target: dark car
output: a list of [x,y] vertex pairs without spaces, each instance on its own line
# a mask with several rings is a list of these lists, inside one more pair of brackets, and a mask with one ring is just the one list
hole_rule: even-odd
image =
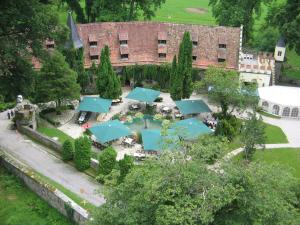
[[82,111],[79,116],[78,119],[78,124],[82,124],[86,123],[89,119],[91,115],[91,112]]

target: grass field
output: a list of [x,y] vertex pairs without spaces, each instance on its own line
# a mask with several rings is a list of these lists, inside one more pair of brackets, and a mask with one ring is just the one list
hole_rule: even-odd
[[49,137],[57,137],[59,141],[59,142],[63,144],[65,142],[63,141],[70,140],[74,145],[74,139],[63,132],[56,128],[51,128],[42,126],[37,128],[37,131]]
[[34,193],[25,187],[21,181],[20,181],[14,176],[10,174],[2,168],[0,166],[0,224],[3,225],[70,225],[66,218],[40,198]]
[[255,152],[254,159],[256,161],[262,161],[268,163],[277,163],[284,166],[292,168],[291,173],[296,177],[300,179],[300,149],[287,148],[284,148],[280,149],[273,149],[259,150]]
[[276,126],[270,125],[271,124],[266,124],[266,144],[275,144],[284,143],[288,143],[287,137],[286,136],[282,130],[282,129]]
[[214,25],[216,24],[215,20],[212,15],[211,8],[208,6],[209,0],[166,0],[166,4],[162,5],[161,9],[157,10],[156,15],[152,20],[155,21],[167,22],[184,23],[197,24],[210,25]]

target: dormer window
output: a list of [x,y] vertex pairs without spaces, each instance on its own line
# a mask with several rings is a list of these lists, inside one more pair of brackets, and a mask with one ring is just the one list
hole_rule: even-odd
[[92,41],[94,42],[89,42],[90,47],[97,47],[97,42],[96,42]]
[[55,45],[54,40],[47,39],[45,45],[46,43],[46,48],[49,49],[54,49]]
[[46,47],[48,49],[54,49],[54,44],[47,44]]
[[197,56],[192,56],[193,61],[196,61],[197,60]]
[[193,47],[197,47],[198,45],[198,40],[199,38],[197,34],[193,34],[192,32],[191,36],[192,42]]
[[158,44],[161,45],[166,45],[167,43],[167,33],[165,32],[159,32],[158,35]]
[[121,40],[119,41],[120,45],[127,45],[128,43],[128,41],[126,40]]
[[226,60],[227,59],[219,58],[218,57],[218,62],[221,63],[225,62]]
[[129,54],[121,54],[121,59],[124,60],[128,60],[129,56]]
[[97,41],[98,43],[97,36],[93,34],[90,34],[88,39],[89,41],[90,48],[91,47],[97,47]]
[[166,44],[168,42],[165,40],[158,40],[158,44]]
[[198,42],[197,41],[193,41],[193,43],[192,41],[193,47],[197,47],[198,46]]
[[99,58],[99,56],[97,55],[91,55],[90,58],[92,60],[98,60]]
[[219,44],[219,48],[227,49],[225,48],[227,47],[226,44]]
[[166,57],[166,53],[159,53],[159,58],[161,59],[165,59]]

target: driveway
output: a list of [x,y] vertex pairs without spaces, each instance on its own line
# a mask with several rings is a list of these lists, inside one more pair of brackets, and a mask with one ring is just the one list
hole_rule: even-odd
[[7,118],[5,113],[0,113],[0,148],[15,157],[26,165],[45,176],[58,183],[87,201],[96,206],[102,205],[105,201],[104,197],[99,192],[101,189],[101,185],[96,182],[90,177],[78,171],[73,167],[63,162],[63,161],[48,153],[45,147],[38,145],[16,131],[9,129],[10,122]]

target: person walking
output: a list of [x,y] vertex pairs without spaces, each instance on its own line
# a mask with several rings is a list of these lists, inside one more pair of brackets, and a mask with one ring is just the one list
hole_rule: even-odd
[[11,110],[8,110],[7,113],[8,119],[12,118],[11,117]]
[[11,117],[14,117],[14,109],[12,109],[11,112]]

